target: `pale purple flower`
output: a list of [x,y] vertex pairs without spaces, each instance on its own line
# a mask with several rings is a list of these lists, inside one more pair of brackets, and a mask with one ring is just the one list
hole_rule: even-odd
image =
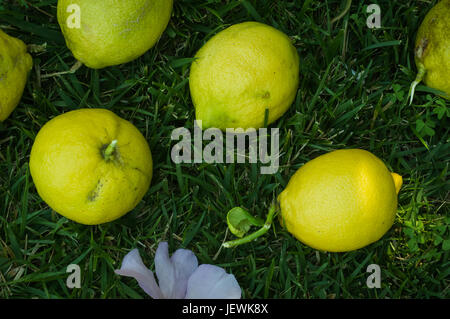
[[233,274],[227,274],[225,270],[217,266],[206,264],[198,265],[198,260],[192,251],[185,249],[179,249],[169,258],[168,246],[168,242],[161,242],[158,246],[155,256],[155,270],[159,285],[157,284],[153,273],[144,265],[137,249],[130,251],[124,258],[120,269],[115,271],[116,274],[135,278],[142,289],[154,299],[241,299],[241,289]]

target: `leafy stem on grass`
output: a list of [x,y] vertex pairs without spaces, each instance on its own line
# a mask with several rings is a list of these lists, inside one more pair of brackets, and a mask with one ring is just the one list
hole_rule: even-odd
[[66,71],[58,72],[50,74],[42,75],[41,78],[48,78],[57,76],[62,75],[69,74],[73,74],[79,69],[80,69],[83,64],[83,63],[77,60],[77,62],[72,66],[70,70]]
[[[243,244],[248,243],[265,234],[270,228],[272,224],[275,214],[278,211],[277,206],[274,202],[270,208],[265,222],[262,224],[261,220],[253,217],[246,211],[240,207],[236,207],[230,210],[227,215],[227,221],[229,228],[232,232],[234,234],[241,238],[236,240],[228,241],[222,244],[223,247],[228,248],[235,247]],[[259,230],[251,234],[244,237],[243,236],[249,229],[251,225],[258,226],[262,226]]]
[[31,53],[39,53],[46,52],[47,50],[47,43],[43,43],[42,45],[33,44],[29,44],[27,47],[27,51]]

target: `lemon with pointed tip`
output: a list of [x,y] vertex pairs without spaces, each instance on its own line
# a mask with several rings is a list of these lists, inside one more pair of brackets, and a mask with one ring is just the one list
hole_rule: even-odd
[[201,122],[203,128],[219,128],[223,130],[227,128],[259,128],[264,126],[267,109],[268,113],[267,124],[271,124],[283,115],[293,103],[296,95],[299,83],[299,57],[296,49],[287,35],[271,26],[256,22],[244,22],[230,27],[220,32],[209,40],[197,53],[191,67],[189,83],[192,100],[195,108],[196,120]]
[[415,46],[415,61],[418,71],[417,77],[411,86],[410,94],[412,102],[416,85],[422,81],[428,86],[444,92],[443,97],[450,99],[450,0],[443,0],[439,2],[428,12],[420,26],[416,37]]
[[37,190],[42,199],[56,212],[78,223],[89,225],[100,224],[112,221],[124,215],[133,209],[141,200],[149,188],[152,176],[152,159],[150,149],[145,138],[134,125],[105,109],[81,109],[57,116],[45,124],[37,135],[31,151],[30,160],[30,172]]
[[394,224],[397,208],[397,196],[402,184],[402,176],[390,172],[382,161],[370,152],[358,149],[334,151],[318,157],[310,161],[303,166],[293,175],[284,191],[278,197],[280,206],[282,223],[286,226],[287,230],[302,242],[315,249],[332,252],[341,252],[359,249],[380,239],[390,228]]
[[19,39],[9,36],[0,29],[0,121],[6,120],[20,102],[27,80],[28,74],[32,67],[32,57],[27,52],[27,47],[24,42]]
[[124,0],[120,1],[112,0],[58,0],[57,9],[57,18],[68,47],[79,61],[91,68],[97,69],[129,62],[139,57],[156,44],[167,26],[172,12],[173,0]]

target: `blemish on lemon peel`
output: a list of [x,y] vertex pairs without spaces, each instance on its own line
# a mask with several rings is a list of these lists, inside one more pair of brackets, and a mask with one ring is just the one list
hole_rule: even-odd
[[415,54],[418,59],[421,60],[423,59],[426,53],[426,50],[428,46],[429,40],[426,38],[422,38],[421,40],[420,38],[419,44],[416,48],[415,50]]
[[263,94],[262,98],[264,99],[268,99],[272,96],[271,95],[269,91],[267,91]]
[[99,180],[96,185],[94,189],[89,193],[87,198],[89,202],[94,202],[98,197],[103,186],[103,183]]

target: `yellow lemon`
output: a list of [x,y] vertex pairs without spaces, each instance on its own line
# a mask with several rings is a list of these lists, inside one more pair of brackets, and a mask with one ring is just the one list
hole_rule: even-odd
[[31,151],[30,160],[30,171],[37,190],[42,199],[54,210],[60,214],[74,221],[89,225],[105,223],[117,219],[133,209],[143,197],[149,188],[152,176],[152,159],[150,149],[146,140],[134,125],[105,109],[81,109],[63,114],[54,118],[45,124],[37,135]]
[[4,121],[18,105],[23,93],[29,72],[32,67],[32,58],[27,52],[27,47],[24,42],[19,39],[9,36],[0,29],[0,121]]
[[137,58],[154,46],[167,26],[172,12],[173,0],[128,0],[124,1],[108,0],[59,0],[57,7],[57,18],[68,47],[76,58],[88,67],[97,69],[129,62]]
[[334,151],[311,160],[303,166],[293,175],[286,188],[278,197],[281,210],[281,218],[288,231],[302,242],[318,250],[337,252],[349,251],[361,248],[380,239],[394,223],[397,207],[397,195],[402,184],[402,179],[400,175],[391,173],[380,159],[368,151],[355,149]]
[[423,79],[425,84],[430,87],[434,88],[446,93],[445,98],[450,99],[450,0],[443,0],[438,3],[428,12],[419,28],[416,38],[415,47],[415,60],[418,70],[418,74],[416,79],[412,85],[411,101],[413,96],[415,86]]
[[258,22],[247,22],[234,25],[222,31],[209,40],[197,53],[191,67],[189,84],[197,121],[202,121],[202,127],[207,128],[215,127],[224,130],[228,128],[261,128],[264,124],[266,110],[268,110],[268,124],[277,120],[288,110],[295,98],[299,83],[299,57],[296,49],[291,42],[288,36],[273,27]]

